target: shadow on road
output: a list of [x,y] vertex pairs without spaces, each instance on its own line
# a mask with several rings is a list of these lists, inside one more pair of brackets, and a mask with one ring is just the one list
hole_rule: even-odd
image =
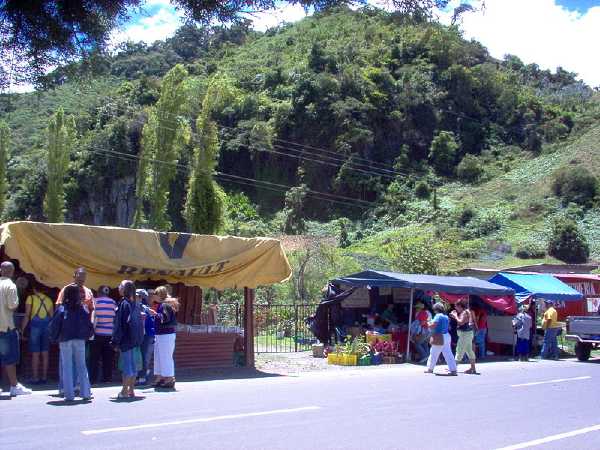
[[53,400],[46,402],[47,405],[54,406],[73,406],[78,405],[89,404],[92,402],[89,400],[79,399],[81,400],[69,400],[71,401],[63,400]]
[[264,378],[286,376],[281,374],[265,372],[263,371],[251,368],[238,368],[236,369],[212,369],[188,371],[178,371],[176,376],[177,382],[202,381],[225,380],[245,379]]

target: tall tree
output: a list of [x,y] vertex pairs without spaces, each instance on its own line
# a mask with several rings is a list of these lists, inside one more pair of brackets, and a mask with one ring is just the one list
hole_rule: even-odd
[[50,121],[48,128],[47,178],[47,188],[44,203],[44,211],[49,222],[63,222],[65,209],[64,180],[68,167],[70,155],[76,141],[76,131],[75,122],[73,116],[65,117],[63,109],[59,108]]
[[0,124],[0,216],[4,210],[6,191],[7,193],[7,187],[6,172],[10,141],[10,131],[6,123],[2,121]]
[[[148,120],[142,131],[142,149],[138,168],[136,188],[137,205],[133,226],[138,228],[147,225],[151,228],[165,231],[170,229],[171,225],[167,212],[169,197],[170,185],[177,173],[178,159],[182,148],[189,142],[190,132],[189,127],[183,118],[179,117],[186,103],[186,88],[185,81],[188,75],[187,71],[182,65],[178,64],[165,75],[162,85],[161,96],[155,107],[150,109]],[[148,200],[149,212],[147,219],[144,213],[144,200]]]
[[196,122],[198,137],[197,145],[194,150],[194,158],[184,210],[184,215],[189,232],[208,234],[214,234],[222,229],[224,221],[224,206],[225,194],[213,178],[219,154],[219,147],[217,126],[212,117],[214,113],[233,101],[234,95],[229,79],[219,76],[214,76],[210,81],[202,103],[202,110]]

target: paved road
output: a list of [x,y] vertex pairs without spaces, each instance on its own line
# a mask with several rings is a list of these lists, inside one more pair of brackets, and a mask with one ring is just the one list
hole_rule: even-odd
[[178,383],[178,392],[160,393],[149,390],[140,392],[145,398],[128,404],[111,401],[118,391],[116,387],[96,389],[94,403],[65,406],[46,392],[0,402],[0,428],[2,449],[152,449],[178,448],[211,449],[462,449],[536,448],[541,449],[600,449],[600,362],[582,363],[574,361],[543,362],[526,363],[504,362],[480,365],[481,375],[452,377],[425,375],[421,366],[404,365],[264,378]]

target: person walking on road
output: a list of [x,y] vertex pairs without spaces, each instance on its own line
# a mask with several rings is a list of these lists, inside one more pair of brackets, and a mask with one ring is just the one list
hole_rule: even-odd
[[544,330],[544,336],[541,354],[542,359],[550,359],[559,360],[559,353],[557,337],[562,329],[557,320],[557,312],[554,306],[554,300],[544,299],[546,310],[543,315],[542,326]]
[[112,336],[114,319],[116,314],[116,303],[110,296],[110,288],[107,286],[100,286],[98,290],[98,297],[94,299],[94,339],[90,343],[90,382],[95,385],[98,380],[98,367],[101,361],[102,367],[102,383],[110,383],[112,380],[112,374],[114,362],[114,351],[110,343]]
[[449,319],[445,312],[445,308],[443,304],[438,302],[434,304],[433,309],[435,315],[432,321],[428,324],[432,333],[431,340],[431,348],[429,357],[427,363],[427,368],[426,373],[433,373],[441,352],[448,366],[449,374],[453,376],[457,375],[456,361],[451,349],[451,338],[449,332]]
[[153,299],[158,305],[156,310],[155,325],[156,336],[154,352],[154,387],[165,388],[175,388],[174,360],[173,357],[175,346],[177,321],[176,314],[179,304],[177,299],[170,297],[166,286],[160,286],[155,290]]
[[122,389],[118,396],[119,399],[131,398],[135,397],[134,388],[137,370],[134,352],[134,348],[140,346],[143,340],[144,330],[141,307],[135,302],[135,286],[132,280],[123,280],[119,286],[119,293],[122,299],[118,306],[116,313],[111,344],[119,349],[121,353]]
[[16,366],[20,358],[20,347],[19,336],[14,321],[14,315],[19,303],[17,288],[15,284],[12,280],[14,273],[14,266],[10,261],[1,262],[0,269],[0,366],[3,366],[10,385],[10,396],[27,395],[33,392],[26,388],[17,381]]
[[473,349],[473,341],[475,325],[473,314],[469,308],[468,299],[465,298],[458,301],[455,306],[455,310],[451,313],[452,318],[456,319],[457,325],[458,340],[455,359],[457,363],[460,363],[465,355],[467,355],[471,367],[463,373],[470,374],[477,374],[475,363],[476,359],[475,353]]
[[[45,294],[34,287],[32,294],[26,298],[25,309],[25,313],[21,327],[23,337],[29,324],[28,350],[31,354],[32,360],[32,379],[31,384],[47,384],[47,379],[49,356],[49,338],[48,327],[54,311],[54,305],[52,299]],[[41,377],[40,374],[40,358],[42,363]]]
[[[84,306],[80,293],[80,287],[75,284],[65,286],[61,305],[55,314],[62,314],[62,320],[59,337],[60,357],[62,365],[63,389],[65,401],[73,401],[75,396],[73,375],[75,372],[80,389],[80,395],[84,401],[92,401],[91,388],[86,365],[85,348],[85,343],[93,334],[93,326],[90,318],[90,314]],[[77,370],[72,370],[74,365]]]
[[528,314],[529,306],[527,305],[522,305],[519,309],[519,313],[513,318],[512,323],[517,335],[517,339],[515,353],[515,359],[519,359],[521,361],[528,361],[530,349],[530,342],[532,323],[532,317]]

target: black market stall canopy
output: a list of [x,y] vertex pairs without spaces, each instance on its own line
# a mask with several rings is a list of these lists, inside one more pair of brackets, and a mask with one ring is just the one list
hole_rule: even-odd
[[203,288],[254,288],[287,280],[291,274],[291,269],[280,242],[275,239],[203,235],[75,224],[26,222],[12,222],[0,225],[0,243],[9,258],[17,260],[24,271],[35,275],[42,284],[51,287],[61,287],[70,282],[75,268],[84,267],[88,273],[87,281],[90,287],[97,288],[103,284],[116,286],[123,279],[140,280],[164,280],[170,283],[182,283]]
[[452,295],[476,295],[492,307],[502,312],[510,314],[517,314],[514,296],[515,292],[512,288],[503,286],[472,277],[442,276],[419,274],[406,274],[391,272],[369,270],[335,279],[333,283],[362,287],[368,286],[373,287],[414,289],[449,294],[446,299],[453,302]]

